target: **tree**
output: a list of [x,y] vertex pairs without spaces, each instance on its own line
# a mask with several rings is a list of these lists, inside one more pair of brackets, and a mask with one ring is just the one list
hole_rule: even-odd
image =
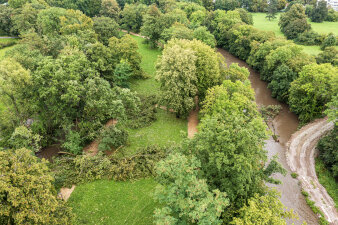
[[143,14],[147,11],[147,6],[143,4],[135,4],[129,5],[131,4],[126,4],[122,12],[121,13],[122,18],[120,22],[121,22],[121,28],[126,29],[128,32],[131,31],[138,33],[139,32],[142,25],[143,18]]
[[235,10],[236,8],[240,8],[241,6],[240,2],[237,0],[216,0],[215,3],[215,7],[216,11],[217,9],[229,11],[231,10]]
[[332,33],[330,33],[324,40],[320,48],[322,49],[320,50],[325,50],[326,47],[335,46],[338,41],[337,42],[337,37]]
[[239,210],[239,215],[233,218],[233,221],[229,224],[240,225],[250,225],[259,224],[266,225],[271,224],[282,225],[286,225],[286,219],[294,219],[298,217],[293,213],[293,210],[287,211],[286,207],[281,203],[280,199],[280,194],[273,190],[269,190],[265,195],[260,196],[256,194],[251,198],[249,199],[248,203]]
[[331,101],[326,105],[327,109],[326,108],[325,113],[331,121],[335,121],[337,127],[338,119],[337,120],[338,116],[338,94],[337,94],[333,96]]
[[30,129],[25,126],[20,126],[15,129],[9,141],[10,145],[13,149],[17,149],[24,148],[28,149],[34,152],[38,152],[41,148],[40,142],[41,140],[41,136],[37,134],[34,134]]
[[334,46],[332,47],[327,47],[321,52],[317,55],[316,60],[318,64],[326,63],[330,63],[334,66],[338,66],[338,50]]
[[156,77],[159,81],[161,85],[161,98],[160,102],[169,109],[173,109],[178,117],[183,116],[187,116],[189,112],[193,109],[194,105],[194,98],[197,94],[197,87],[196,66],[195,66],[197,58],[194,53],[191,49],[185,49],[178,45],[173,45],[164,49],[162,56],[158,59],[156,67]]
[[16,150],[12,150],[0,151],[0,171],[2,175],[0,185],[0,198],[2,205],[0,209],[0,222],[3,224],[71,224],[71,220],[72,216],[69,209],[62,201],[57,199],[55,190],[53,184],[54,179],[47,166],[47,162],[44,160],[40,161],[37,157],[33,156],[31,151],[26,149],[20,149]]
[[266,10],[267,10],[267,13],[266,18],[270,19],[268,20],[271,21],[269,20],[274,19],[276,18],[277,8],[278,3],[277,0],[270,0],[268,6]]
[[252,0],[251,2],[250,0],[249,11],[254,12],[264,12],[265,10],[268,6],[268,1],[266,0]]
[[112,59],[116,59],[118,64],[121,60],[124,60],[128,62],[131,67],[133,71],[133,76],[137,78],[142,78],[144,77],[144,73],[140,65],[141,63],[141,56],[139,52],[138,51],[138,45],[136,41],[129,35],[125,35],[120,39],[119,39],[115,37],[110,38],[109,41],[109,48],[111,52],[111,55]]
[[162,13],[160,11],[156,6],[157,5],[150,5],[149,9],[143,19],[143,25],[141,29],[141,34],[147,37],[152,47],[156,47],[157,45],[157,41],[160,39],[162,32],[166,28],[160,25]]
[[238,66],[238,63],[232,63],[228,68],[228,69],[223,70],[224,74],[224,78],[227,80],[231,80],[233,82],[240,81],[244,82],[249,79],[248,78],[250,74],[250,73],[247,68]]
[[12,33],[11,31],[12,25],[11,15],[13,14],[13,9],[11,7],[4,5],[0,4],[0,31],[1,31],[8,35]]
[[207,184],[206,180],[200,178],[198,171],[201,169],[201,163],[194,157],[185,156],[179,153],[175,153],[170,155],[164,160],[158,163],[156,167],[157,180],[160,185],[157,188],[155,194],[155,199],[166,206],[155,210],[155,219],[157,224],[191,224],[222,224],[222,220],[220,218],[222,212],[229,203],[226,194],[216,189],[211,191]]
[[280,101],[284,102],[288,102],[290,85],[292,81],[294,81],[297,77],[297,73],[296,73],[286,65],[282,64],[273,72],[272,79],[270,84],[268,84],[268,88],[270,88],[272,92],[272,97],[276,98]]
[[26,112],[25,103],[26,94],[32,81],[31,77],[30,72],[24,69],[20,64],[13,60],[8,58],[0,62],[0,95],[5,96],[9,99],[10,104],[13,108],[14,112],[16,116],[16,121],[12,121],[17,125],[21,122],[23,122],[24,116]]
[[193,54],[197,57],[195,62],[196,70],[197,83],[196,83],[198,90],[198,96],[201,101],[204,99],[206,91],[210,88],[220,83],[221,79],[220,66],[223,59],[216,53],[214,49],[200,41],[196,40],[188,41],[190,40],[172,40],[168,42],[167,47],[171,47],[175,45],[178,45],[185,49],[190,49],[196,53]]
[[210,33],[210,31],[208,31],[206,27],[202,26],[201,26],[194,30],[193,35],[194,38],[203,42],[213,48],[216,47],[216,40],[213,34]]
[[323,0],[321,0],[316,4],[314,9],[312,11],[310,15],[310,18],[312,22],[319,22],[319,23],[323,22],[326,18],[328,14],[327,2]]
[[120,12],[121,10],[116,0],[102,0],[101,5],[100,15],[102,16],[109,17],[115,20],[116,21],[118,21]]
[[326,104],[331,100],[333,93],[337,93],[338,89],[338,82],[336,74],[338,73],[338,70],[330,64],[309,64],[311,65],[304,66],[297,79],[291,83],[290,94],[289,101],[291,110],[299,115],[299,119],[304,123],[308,122],[315,118],[321,116]]
[[169,28],[164,30],[161,35],[161,42],[165,43],[172,39],[182,39],[191,40],[194,38],[193,35],[193,30],[190,29],[184,25],[179,23],[175,23]]
[[282,10],[285,9],[286,5],[287,5],[287,1],[285,0],[280,0],[276,1],[278,2],[277,8],[278,10]]
[[252,14],[247,11],[246,9],[242,8],[238,8],[234,10],[237,12],[239,12],[241,20],[245,23],[249,25],[253,25],[253,19]]
[[307,18],[305,14],[305,11],[303,6],[299,4],[294,4],[291,8],[290,10],[285,13],[281,14],[279,22],[280,29],[285,35],[288,39],[293,39],[295,38],[300,34],[311,29],[311,24],[310,26],[307,22]]
[[113,37],[119,37],[119,25],[112,19],[108,17],[104,17],[103,16],[99,17],[93,17],[94,24],[93,28],[98,35],[99,42],[100,41],[106,45],[108,45],[108,42],[109,38]]

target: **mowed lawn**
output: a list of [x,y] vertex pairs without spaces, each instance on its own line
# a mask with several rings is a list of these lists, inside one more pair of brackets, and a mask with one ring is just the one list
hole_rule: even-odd
[[[254,26],[255,27],[261,30],[268,31],[273,31],[276,35],[277,36],[284,36],[283,34],[280,30],[278,24],[280,14],[281,13],[277,14],[277,18],[270,21],[266,18],[266,13],[252,13],[253,16]],[[338,22],[329,22],[325,21],[322,23],[316,23],[308,21],[311,25],[313,30],[321,34],[327,34],[331,32],[335,34],[336,35],[338,35]],[[303,47],[304,51],[305,52],[309,54],[316,55],[321,51],[319,46],[309,46],[299,45]]]
[[69,199],[67,204],[72,207],[75,214],[75,224],[80,225],[90,224],[121,225],[146,225],[153,224],[153,212],[158,205],[153,199],[153,193],[157,183],[151,179],[143,179],[138,181],[117,182],[113,181],[102,180],[77,186]]
[[150,49],[148,45],[144,43],[144,39],[140,37],[136,36],[131,36],[137,41],[139,48],[139,53],[141,54],[142,58],[141,66],[144,71],[149,78],[147,79],[136,79],[131,82],[131,90],[136,91],[140,94],[145,95],[158,94],[160,86],[158,82],[155,79],[155,71],[156,73],[155,67],[156,61],[161,52],[159,49]]

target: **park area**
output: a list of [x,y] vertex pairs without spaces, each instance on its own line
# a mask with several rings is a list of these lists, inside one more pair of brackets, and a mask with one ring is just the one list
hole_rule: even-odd
[[[276,18],[269,21],[266,17],[266,13],[252,13],[254,25],[253,26],[261,30],[268,31],[273,31],[276,35],[277,36],[284,36],[282,32],[280,30],[278,23],[280,15],[280,13],[278,13]],[[331,22],[325,21],[321,23],[319,23],[311,22],[309,18],[307,23],[311,24],[311,28],[316,32],[320,34],[327,34],[332,32],[336,35],[338,35],[338,22]],[[306,53],[313,55],[316,55],[321,52],[320,47],[321,46],[307,46],[301,45]]]

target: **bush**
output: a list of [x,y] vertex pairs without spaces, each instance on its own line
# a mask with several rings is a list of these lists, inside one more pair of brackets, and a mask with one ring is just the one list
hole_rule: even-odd
[[325,20],[328,21],[333,22],[337,22],[338,20],[338,12],[334,11],[336,10],[330,9],[328,10],[328,14]]
[[328,13],[327,2],[324,0],[320,0],[315,6],[310,15],[310,18],[312,22],[323,22],[326,18]]
[[294,179],[298,177],[298,174],[294,172],[292,172],[291,175],[292,179],[293,177]]
[[323,50],[327,47],[333,46],[337,45],[338,41],[337,42],[337,37],[332,33],[330,33],[324,40],[321,46],[321,50]]
[[314,31],[310,30],[300,34],[298,36],[294,41],[298,44],[305,45],[320,45],[321,43],[321,35]]
[[105,151],[109,150],[116,149],[122,146],[127,142],[128,138],[128,132],[121,128],[116,127],[118,126],[113,125],[104,129],[101,133],[101,140],[99,146],[99,150],[101,151]]
[[83,147],[82,144],[82,140],[79,133],[75,131],[69,130],[66,135],[66,139],[62,146],[66,151],[71,153],[75,155],[81,154],[82,152]]
[[319,155],[320,159],[324,162],[325,166],[332,172],[336,179],[338,179],[338,126],[335,126],[333,130],[325,136],[321,138],[319,142],[318,143],[317,147],[319,151]]
[[140,99],[139,107],[140,111],[137,114],[130,116],[128,126],[134,129],[149,126],[152,122],[156,120],[156,116],[157,108],[156,106],[158,102],[158,97],[155,95],[152,95],[148,96],[138,96]]
[[317,63],[320,64],[326,63],[330,63],[334,66],[338,66],[338,50],[334,47],[330,46],[332,47],[326,47],[323,52],[319,53],[316,58]]

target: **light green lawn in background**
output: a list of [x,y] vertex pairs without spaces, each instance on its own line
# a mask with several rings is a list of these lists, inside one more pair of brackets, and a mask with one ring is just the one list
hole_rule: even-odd
[[142,58],[141,66],[144,71],[149,78],[147,79],[141,79],[133,80],[131,83],[131,90],[136,91],[140,94],[145,95],[157,94],[159,91],[160,86],[159,84],[155,79],[155,66],[157,58],[161,53],[161,50],[157,49],[150,49],[149,45],[145,44],[143,38],[135,36],[131,36],[137,41],[139,48],[139,53],[141,54]]
[[[269,21],[266,17],[266,13],[252,13],[253,16],[254,26],[255,27],[261,30],[268,31],[273,31],[276,35],[277,36],[284,36],[282,32],[280,30],[278,24],[279,18],[281,13],[277,14],[277,18],[273,20]],[[338,35],[338,22],[329,22],[325,21],[322,23],[318,23],[310,22],[310,19],[309,22],[310,23],[313,30],[321,34],[327,34],[331,32],[335,34],[336,35]],[[321,52],[320,47],[321,46],[307,46],[299,45],[303,47],[304,51],[305,52],[312,55],[316,55]]]
[[85,224],[92,225],[96,225],[100,224],[109,225],[146,225],[153,224],[153,213],[158,204],[153,199],[153,193],[157,183],[152,179],[141,179],[143,180],[135,181],[117,182],[113,181],[101,180],[77,186],[68,201],[67,204],[72,207],[75,215],[75,225],[81,225]]

